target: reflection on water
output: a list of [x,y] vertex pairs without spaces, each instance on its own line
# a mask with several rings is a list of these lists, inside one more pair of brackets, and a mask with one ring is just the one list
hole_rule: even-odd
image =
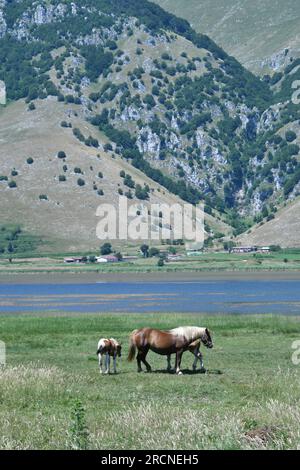
[[218,281],[212,282],[201,281],[187,282],[106,283],[84,284],[20,284],[0,285],[0,312],[60,311],[87,312],[196,312],[221,313],[263,313],[300,314],[300,281],[292,280],[271,281],[266,280]]

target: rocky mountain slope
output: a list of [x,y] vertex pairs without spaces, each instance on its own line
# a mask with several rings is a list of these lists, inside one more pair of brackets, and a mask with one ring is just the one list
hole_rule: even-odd
[[155,2],[167,10],[188,20],[197,31],[207,34],[227,52],[235,57],[246,67],[256,73],[263,74],[272,71],[278,71],[288,65],[291,58],[298,58],[300,50],[300,36],[299,32],[300,22],[300,3],[296,0],[251,0],[189,0],[185,1],[179,0],[155,0]]
[[267,245],[275,245],[288,248],[289,247],[300,247],[300,240],[299,236],[300,230],[300,197],[280,209],[274,218],[274,219],[264,224],[259,224],[247,232],[238,237],[237,242],[245,246],[254,245],[260,246]]
[[[86,121],[77,106],[60,104],[53,97],[46,100],[37,100],[35,112],[29,110],[21,100],[10,105],[5,111],[0,113],[1,171],[9,179],[0,181],[1,204],[0,211],[2,224],[13,222],[22,226],[29,233],[41,236],[45,243],[39,247],[42,250],[59,252],[96,249],[102,243],[96,236],[96,227],[101,218],[96,216],[97,207],[103,203],[113,203],[117,208],[119,193],[131,194],[129,203],[161,203],[172,204],[182,201],[133,167],[124,159],[110,151],[84,145],[74,135],[72,130],[79,128],[86,134],[101,139],[104,145],[109,141]],[[210,215],[207,221],[207,231],[230,233],[230,228]],[[134,195],[138,186],[149,187],[149,198],[143,202]],[[124,174],[135,184],[135,188],[129,187]],[[57,158],[62,148],[66,158]],[[60,126],[66,119],[71,127]],[[121,247],[121,243],[114,243],[115,248]],[[16,187],[8,187],[14,180]],[[157,217],[157,229],[161,221]],[[82,180],[84,184],[77,184]]]
[[[150,200],[150,181],[187,202],[205,201],[207,213],[217,217],[219,213],[238,235],[255,223],[273,219],[284,202],[296,198],[300,190],[299,141],[300,107],[291,101],[293,82],[298,79],[299,65],[296,60],[281,73],[261,80],[250,73],[206,36],[196,34],[187,22],[165,12],[150,2],[133,0],[103,1],[89,0],[33,2],[25,0],[12,3],[1,0],[0,79],[6,83],[9,102],[25,100],[24,121],[42,119],[46,129],[48,117],[45,109],[49,108],[61,136],[67,134],[78,147],[74,147],[74,154],[84,147],[85,153],[113,155],[138,173],[142,179],[135,189],[115,186],[116,195],[120,191],[139,200]],[[5,193],[8,206],[23,198],[22,187],[23,172],[18,171],[18,165],[39,153],[46,194],[52,189],[53,179],[47,180],[47,157],[61,151],[70,154],[61,141],[59,149],[53,146],[59,140],[44,132],[44,142],[49,141],[49,151],[45,152],[42,147],[28,149],[26,145],[19,148],[21,161],[15,163],[13,158],[7,163],[7,154],[13,143],[13,134],[1,148],[0,191]],[[2,110],[3,123],[7,118],[11,104]],[[10,187],[12,172],[18,172],[14,179],[16,186]],[[93,169],[91,186],[98,186]],[[75,157],[74,163],[81,169],[82,165]],[[65,175],[62,167],[58,179]],[[71,115],[62,115],[70,108]]]

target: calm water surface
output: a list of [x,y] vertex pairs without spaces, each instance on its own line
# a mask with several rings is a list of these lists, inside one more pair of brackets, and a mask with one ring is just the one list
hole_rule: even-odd
[[300,280],[256,280],[202,281],[142,282],[114,283],[114,282],[86,284],[0,284],[0,313],[14,312],[55,311],[84,312],[186,312],[231,313],[256,314],[273,313],[291,315],[300,315]]

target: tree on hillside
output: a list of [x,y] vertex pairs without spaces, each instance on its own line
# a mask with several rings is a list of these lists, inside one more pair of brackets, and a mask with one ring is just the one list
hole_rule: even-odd
[[101,255],[107,255],[112,253],[112,245],[109,243],[107,242],[103,244],[100,249]]
[[149,246],[147,244],[143,244],[140,248],[141,253],[142,253],[144,258],[150,257],[149,256]]
[[159,249],[155,247],[151,247],[153,248],[150,248],[149,252],[149,256],[151,257],[158,256],[159,254]]
[[164,259],[161,257],[160,257],[157,263],[158,268],[159,267],[163,267],[164,265]]

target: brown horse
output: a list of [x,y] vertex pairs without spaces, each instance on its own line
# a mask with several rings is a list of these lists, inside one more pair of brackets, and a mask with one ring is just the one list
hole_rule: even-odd
[[130,337],[130,342],[128,358],[129,362],[133,360],[137,349],[138,351],[136,359],[137,359],[138,372],[142,372],[141,361],[146,366],[147,372],[151,372],[151,366],[146,360],[147,352],[151,350],[161,355],[168,355],[176,353],[176,363],[175,368],[178,375],[182,374],[180,368],[182,355],[184,351],[188,350],[190,345],[199,339],[209,348],[213,347],[211,336],[209,331],[207,328],[193,327],[181,327],[168,331],[162,331],[157,329],[145,328],[133,331]]

